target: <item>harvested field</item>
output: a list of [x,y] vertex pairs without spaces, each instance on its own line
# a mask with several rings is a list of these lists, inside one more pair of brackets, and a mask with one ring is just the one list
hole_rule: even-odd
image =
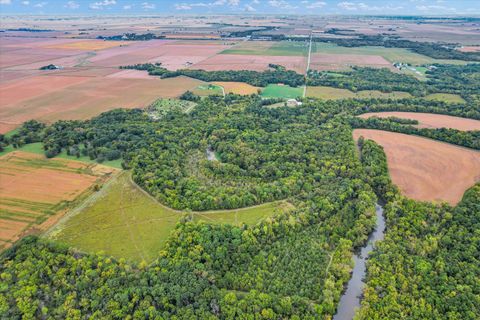
[[286,41],[277,42],[265,41],[245,41],[239,43],[233,47],[220,53],[223,54],[251,55],[276,56],[308,56],[308,43],[304,42]]
[[202,69],[208,71],[235,70],[245,70],[262,71],[267,70],[269,64],[276,64],[284,66],[286,69],[293,70],[299,73],[304,73],[306,68],[306,59],[302,56],[273,56],[251,55],[219,54],[221,55],[216,55],[192,66],[190,69]]
[[[127,108],[145,107],[160,97],[175,97],[198,86],[203,82],[185,77],[180,77],[168,79],[139,79],[70,77],[81,83],[67,87],[61,88],[50,87],[48,80],[38,84],[53,91],[47,93],[30,96],[28,100],[22,100],[11,103],[2,103],[0,110],[0,134],[9,131],[14,125],[18,126],[26,120],[36,119],[48,122],[64,119],[88,119],[105,111],[120,107]],[[22,92],[20,83],[19,91],[13,92],[7,92],[7,96],[13,95],[10,101],[23,98],[17,95]],[[58,77],[62,78],[71,79],[67,77]]]
[[366,55],[344,54],[324,54],[316,53],[311,55],[311,63],[310,67],[314,70],[343,70],[348,68],[353,65],[360,66],[365,66],[383,68],[388,68],[393,69],[392,64],[381,56],[377,55]]
[[[50,238],[60,241],[84,251],[93,252],[103,251],[118,258],[124,258],[138,262],[144,260],[149,262],[155,259],[164,247],[165,243],[173,229],[184,213],[163,206],[132,182],[129,172],[124,172],[109,181],[98,193],[93,195],[84,203],[64,217],[48,234]],[[209,223],[226,223],[237,224],[246,223],[253,224],[281,210],[289,210],[292,206],[284,202],[275,202],[245,209],[196,213],[191,213],[195,221],[203,221]]]
[[158,79],[158,77],[149,75],[148,72],[147,72],[140,70],[136,70],[132,69],[130,70],[123,70],[110,74],[105,77],[110,78],[131,79]]
[[42,155],[18,151],[14,151],[0,157],[0,238],[10,244],[19,239],[23,234],[32,232],[34,230],[41,231],[56,221],[62,213],[78,199],[93,191],[91,185],[101,183],[106,180],[108,176],[117,170],[97,164],[86,164],[81,162],[57,159],[47,159]]
[[213,83],[217,85],[223,87],[226,93],[231,93],[244,95],[257,94],[260,88],[251,85],[246,83],[240,82],[215,82]]
[[480,46],[465,46],[458,49],[458,50],[462,52],[480,52]]
[[377,112],[373,113],[368,113],[358,116],[362,118],[378,117],[382,118],[395,117],[405,119],[411,119],[416,120],[420,123],[416,127],[423,128],[450,128],[459,130],[463,131],[467,131],[480,130],[480,120],[469,119],[465,118],[450,116],[446,115],[426,113],[408,112]]
[[63,43],[45,46],[45,48],[60,49],[74,49],[79,50],[94,51],[123,46],[132,45],[135,42],[127,41],[114,41],[92,40],[83,40],[83,41]]
[[390,174],[394,183],[399,187],[403,194],[416,200],[437,202],[444,201],[454,205],[460,201],[463,195],[464,191],[480,180],[480,152],[416,136],[371,129],[357,129],[352,132],[355,140],[362,136],[367,139],[374,140],[384,148],[387,158]]

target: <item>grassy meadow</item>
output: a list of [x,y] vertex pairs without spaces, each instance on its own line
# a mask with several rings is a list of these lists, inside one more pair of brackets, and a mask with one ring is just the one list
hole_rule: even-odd
[[[53,229],[48,233],[48,237],[68,244],[86,252],[97,252],[102,251],[112,256],[138,262],[142,261],[151,262],[156,258],[164,246],[171,232],[179,221],[186,213],[168,208],[160,204],[131,181],[129,172],[124,171],[115,178],[111,180],[98,192],[89,198],[86,202],[70,213]],[[191,212],[194,221],[200,221],[208,223],[254,224],[278,211],[291,209],[292,205],[285,202],[275,202],[249,208],[225,211],[198,212]]]

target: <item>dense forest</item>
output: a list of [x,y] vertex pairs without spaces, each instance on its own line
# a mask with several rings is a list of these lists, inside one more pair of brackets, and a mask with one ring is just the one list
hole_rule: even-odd
[[[225,98],[213,97],[202,100],[192,112],[185,114],[174,110],[159,120],[152,120],[141,110],[115,110],[88,121],[60,121],[42,129],[36,122],[28,124],[33,128],[31,141],[42,139],[47,149],[66,147],[101,151],[108,147],[123,151],[125,166],[132,169],[135,180],[165,204],[194,209],[233,207],[283,198],[290,200],[295,209],[269,218],[254,226],[214,225],[190,222],[187,216],[177,227],[157,261],[150,266],[136,265],[99,255],[81,254],[57,244],[35,238],[27,238],[4,253],[0,265],[0,309],[6,318],[79,317],[147,318],[206,319],[262,318],[318,319],[333,316],[344,285],[350,276],[352,250],[365,242],[375,223],[375,207],[376,197],[368,183],[368,178],[357,156],[347,118],[327,103],[311,103],[299,108],[265,109],[258,97],[229,96]],[[219,153],[220,161],[208,161],[204,151],[209,146]]]
[[400,195],[390,180],[386,163],[386,158],[382,148],[372,141],[361,141],[360,142],[362,162],[369,173],[373,188],[386,201],[385,214],[388,230],[385,240],[379,243],[368,262],[367,285],[362,306],[355,319],[478,319],[480,315],[480,284],[478,280],[480,276],[480,244],[478,232],[480,228],[480,183],[466,192],[461,202],[454,209],[447,205],[437,205],[410,200]]

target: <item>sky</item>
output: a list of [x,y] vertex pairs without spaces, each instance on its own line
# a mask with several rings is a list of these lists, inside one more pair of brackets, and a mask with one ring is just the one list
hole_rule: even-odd
[[239,14],[247,13],[256,14],[316,14],[379,15],[480,15],[480,0],[363,0],[359,1],[307,0],[10,0],[9,0],[0,0],[0,14],[71,14],[78,15],[123,14],[127,15],[132,14]]

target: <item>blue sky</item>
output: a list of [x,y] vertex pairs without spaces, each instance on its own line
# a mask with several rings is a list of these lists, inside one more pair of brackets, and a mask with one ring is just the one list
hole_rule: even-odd
[[373,15],[386,14],[395,15],[399,14],[412,15],[480,15],[480,0],[467,0],[463,1],[449,0],[367,0],[357,1],[353,0],[343,1],[321,0],[194,0],[0,0],[0,13],[5,14],[77,14],[81,15],[90,14],[179,14],[254,13],[258,14],[273,13],[300,14],[366,14]]

